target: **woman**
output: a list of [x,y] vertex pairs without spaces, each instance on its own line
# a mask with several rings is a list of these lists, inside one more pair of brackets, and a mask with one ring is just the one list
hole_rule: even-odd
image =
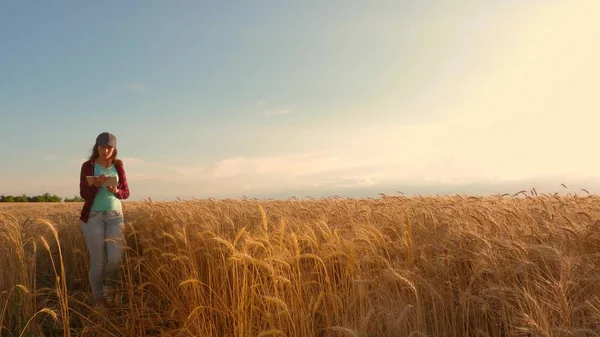
[[[122,209],[121,199],[127,199],[130,194],[122,161],[117,158],[117,140],[113,134],[105,132],[98,135],[90,158],[81,166],[80,183],[80,196],[85,200],[80,218],[83,223],[83,230],[90,256],[90,268],[89,273],[94,302],[98,305],[103,306],[113,301],[114,287],[123,256],[123,229],[124,219]],[[116,177],[118,182],[116,186],[105,186],[108,177]],[[87,180],[88,175],[94,177],[91,183]]]

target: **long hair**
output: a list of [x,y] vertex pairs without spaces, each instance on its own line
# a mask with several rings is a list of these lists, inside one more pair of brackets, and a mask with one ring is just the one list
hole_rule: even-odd
[[[115,148],[112,155],[110,159],[113,164],[118,165],[116,164],[121,164],[121,160],[117,158],[118,150]],[[97,148],[97,145],[94,145],[92,149],[92,153],[90,157],[89,156],[89,160],[96,160],[99,156],[99,152]]]

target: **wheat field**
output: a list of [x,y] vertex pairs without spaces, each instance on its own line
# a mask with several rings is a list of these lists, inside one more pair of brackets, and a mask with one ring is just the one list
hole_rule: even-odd
[[124,202],[126,251],[115,305],[105,312],[91,306],[88,278],[88,255],[78,216],[81,204],[0,204],[0,336],[435,336],[600,336],[600,196],[518,194],[513,196],[474,197],[464,196],[411,197],[395,196],[367,199],[344,198],[271,200],[195,200],[171,202]]

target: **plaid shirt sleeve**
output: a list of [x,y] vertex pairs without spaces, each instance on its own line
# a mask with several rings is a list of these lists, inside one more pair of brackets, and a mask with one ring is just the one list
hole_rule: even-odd
[[115,166],[117,170],[119,177],[119,182],[117,187],[118,189],[117,193],[115,193],[115,196],[119,199],[126,199],[129,197],[130,193],[129,189],[126,175],[122,161],[120,161],[118,165]]
[[93,166],[88,163],[90,162],[86,162],[81,166],[80,181],[80,195],[83,199],[88,200],[93,200],[99,189],[96,185],[89,185],[87,181],[86,176],[94,176],[93,170]]

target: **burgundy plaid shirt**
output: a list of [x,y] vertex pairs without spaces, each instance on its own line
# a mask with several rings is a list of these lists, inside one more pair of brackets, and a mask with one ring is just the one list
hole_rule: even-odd
[[[93,160],[89,160],[84,162],[81,168],[80,181],[80,196],[85,200],[80,218],[85,223],[88,221],[89,215],[96,195],[99,190],[97,186],[88,184],[86,176],[94,176],[94,166],[95,162]],[[118,199],[127,199],[130,194],[125,172],[122,161],[115,162],[115,168],[119,176],[118,191],[115,195]]]

